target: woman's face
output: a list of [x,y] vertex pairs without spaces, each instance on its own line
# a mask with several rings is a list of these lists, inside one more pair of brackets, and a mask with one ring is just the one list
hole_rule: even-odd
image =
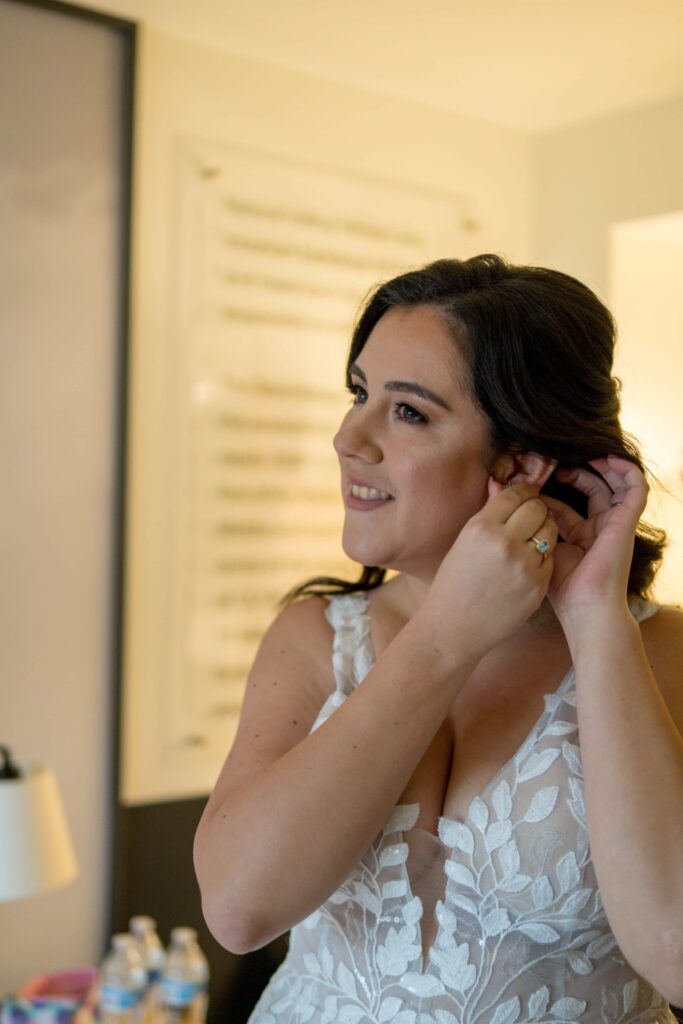
[[[393,569],[429,581],[466,522],[488,499],[487,483],[491,464],[487,420],[468,394],[465,364],[441,315],[430,306],[392,308],[378,321],[351,371],[354,400],[333,441],[340,463],[345,512],[342,548],[357,563]],[[391,497],[369,501],[366,492],[353,495],[353,484],[381,490]]]

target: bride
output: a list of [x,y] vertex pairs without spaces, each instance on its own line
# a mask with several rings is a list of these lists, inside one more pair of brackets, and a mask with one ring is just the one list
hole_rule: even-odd
[[345,507],[343,550],[364,569],[356,583],[319,577],[293,590],[263,639],[249,677],[239,730],[196,833],[195,862],[207,924],[220,943],[236,954],[253,950],[291,929],[289,952],[253,1011],[250,1024],[383,1024],[523,1024],[527,1022],[674,1022],[668,1003],[683,1004],[683,612],[649,602],[647,594],[664,549],[664,534],[641,522],[648,491],[640,455],[619,424],[618,382],[611,375],[615,330],[611,314],[589,289],[568,275],[484,255],[465,260],[441,260],[379,286],[366,304],[352,339],[346,376],[353,401],[334,439]]

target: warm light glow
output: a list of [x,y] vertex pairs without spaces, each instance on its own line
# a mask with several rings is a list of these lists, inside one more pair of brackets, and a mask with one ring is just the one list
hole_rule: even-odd
[[617,318],[619,333],[614,372],[623,380],[622,419],[625,429],[636,436],[642,447],[645,459],[666,489],[653,487],[646,512],[648,521],[664,528],[669,535],[670,545],[655,585],[656,599],[666,603],[679,603],[683,597],[683,407],[680,401],[680,390],[683,377],[683,294],[680,287],[680,269],[683,264],[683,212],[623,222],[612,226],[609,241],[609,303]]

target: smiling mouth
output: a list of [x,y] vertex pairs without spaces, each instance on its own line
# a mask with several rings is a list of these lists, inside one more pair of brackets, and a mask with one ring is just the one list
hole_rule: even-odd
[[378,500],[391,500],[393,496],[385,492],[374,488],[352,484],[350,490],[350,494],[354,497],[363,500],[373,501]]

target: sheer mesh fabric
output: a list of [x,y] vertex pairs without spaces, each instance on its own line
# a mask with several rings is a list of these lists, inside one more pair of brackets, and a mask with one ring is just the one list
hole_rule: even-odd
[[[543,714],[519,749],[470,805],[463,821],[440,818],[437,836],[417,828],[419,804],[399,804],[348,879],[319,909],[292,929],[288,955],[269,982],[248,1024],[511,1024],[677,1024],[665,1000],[625,962],[604,913],[591,858],[586,825],[573,669],[554,692],[545,697]],[[366,592],[331,598],[326,613],[335,631],[333,658],[336,689],[322,708],[311,731],[319,727],[361,683],[374,663]],[[658,606],[633,598],[629,608],[638,622],[655,613]]]

